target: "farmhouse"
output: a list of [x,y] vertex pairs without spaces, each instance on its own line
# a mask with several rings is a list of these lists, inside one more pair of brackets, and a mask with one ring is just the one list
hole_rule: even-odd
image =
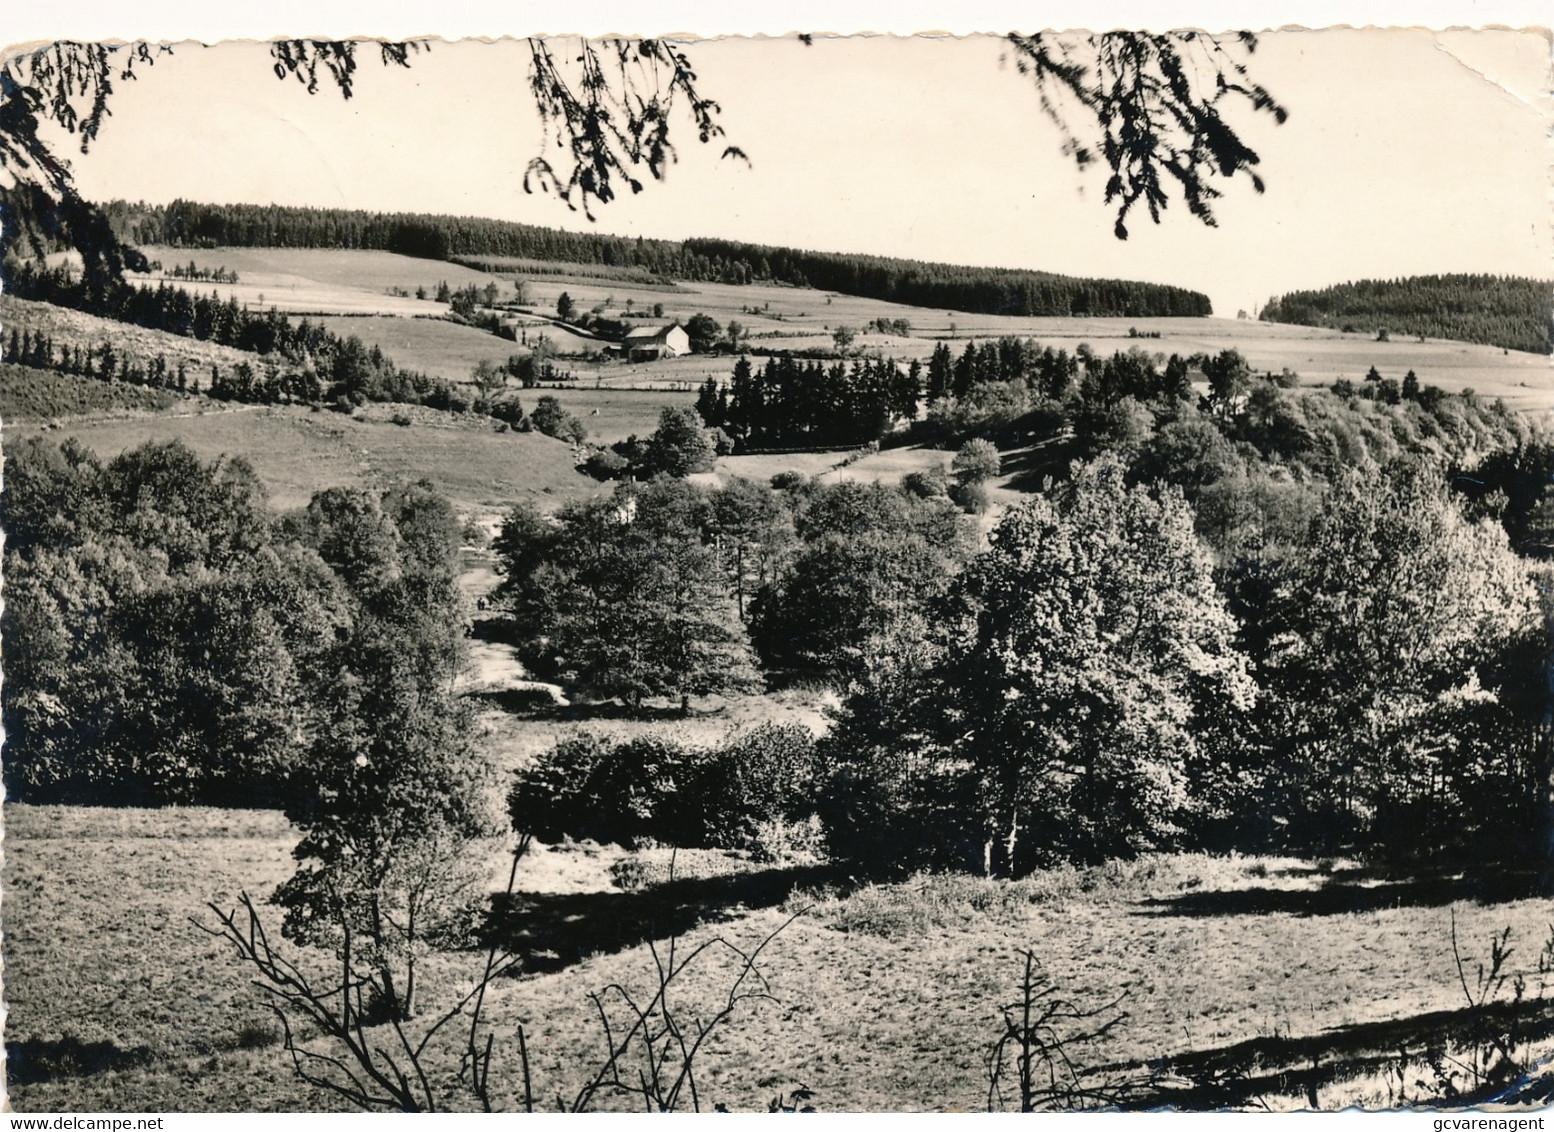
[[636,327],[627,331],[620,346],[621,355],[628,360],[634,362],[681,356],[690,352],[689,338],[685,330],[677,322],[661,327]]

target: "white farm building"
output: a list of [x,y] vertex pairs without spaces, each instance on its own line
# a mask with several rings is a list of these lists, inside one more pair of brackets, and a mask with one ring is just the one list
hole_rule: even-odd
[[621,343],[620,352],[626,360],[635,362],[682,356],[690,352],[690,345],[687,333],[677,322],[662,327],[636,327],[627,331]]

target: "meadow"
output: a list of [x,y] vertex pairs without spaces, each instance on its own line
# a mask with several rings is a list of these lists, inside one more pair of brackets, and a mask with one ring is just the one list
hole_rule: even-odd
[[[399,366],[456,382],[467,382],[474,368],[483,360],[500,366],[513,355],[526,352],[520,344],[476,328],[438,319],[369,316],[365,317],[323,317],[315,320],[341,337],[358,336],[367,346],[377,346]],[[543,331],[562,350],[580,350],[598,344],[547,325],[540,330],[530,332],[532,337]]]
[[[1373,364],[1386,377],[1400,378],[1412,368],[1421,381],[1455,392],[1468,387],[1524,411],[1554,410],[1554,380],[1548,357],[1456,342],[1400,337],[1381,343],[1373,335],[1233,318],[1047,318],[982,315],[905,306],[869,299],[772,284],[681,283],[672,288],[578,274],[526,275],[520,270],[496,274],[384,252],[227,248],[210,250],[159,249],[165,264],[194,262],[209,269],[224,266],[240,273],[241,301],[288,310],[402,318],[446,311],[445,305],[390,296],[385,288],[427,286],[497,283],[507,300],[517,279],[526,281],[526,310],[548,318],[565,291],[582,311],[594,310],[616,318],[663,304],[665,321],[706,313],[725,326],[733,319],[746,328],[752,348],[800,350],[831,348],[833,330],[845,326],[859,331],[853,348],[897,358],[926,360],[942,339],[958,354],[968,341],[1014,335],[1073,350],[1083,342],[1100,355],[1134,347],[1164,355],[1239,349],[1256,372],[1293,371],[1307,384],[1327,385],[1342,377],[1359,382]],[[500,338],[476,345],[480,332],[458,327],[399,326],[377,319],[334,326],[342,333],[357,333],[405,366],[462,379],[482,356],[499,362],[515,351]],[[727,358],[688,357],[647,364],[566,362],[580,382],[672,388],[698,386],[709,376],[725,379],[732,364]],[[863,332],[874,319],[907,319],[913,332],[906,336]],[[300,289],[294,293],[259,284],[273,275]],[[454,355],[439,361],[437,349],[455,342],[454,331],[463,336]],[[565,332],[551,325],[543,330],[568,351]]]
[[[1312,1090],[1322,1108],[1396,1106],[1398,1049],[1417,1058],[1402,1087],[1423,1073],[1423,1047],[1463,1024],[1463,1000],[1451,951],[1452,923],[1470,965],[1485,956],[1490,936],[1509,927],[1523,971],[1547,935],[1548,904],[1451,878],[1383,879],[1349,863],[1169,855],[1096,868],[1052,870],[1015,883],[938,876],[860,888],[814,867],[758,864],[728,853],[683,853],[670,882],[668,850],[626,851],[584,843],[539,849],[521,866],[515,944],[527,957],[525,975],[497,982],[490,996],[491,1023],[499,1036],[497,1107],[518,1104],[518,1066],[508,1035],[525,1025],[539,1096],[571,1095],[601,1053],[589,993],[615,981],[640,992],[653,980],[647,939],[677,925],[685,948],[719,935],[750,946],[797,914],[762,953],[772,1000],[748,1004],[702,1057],[700,1095],[735,1110],[763,1109],[774,1095],[807,1085],[821,1111],[981,1110],[987,1106],[986,1058],[1020,974],[1019,948],[1032,948],[1063,995],[1086,1009],[1117,1001],[1128,1017],[1103,1042],[1071,1051],[1115,1077],[1149,1081],[1160,1104],[1216,1082],[1224,1103],[1278,1109],[1303,1108]],[[194,809],[108,810],[7,806],[7,982],[11,1101],[16,1110],[319,1110],[337,1106],[290,1075],[275,1026],[228,945],[198,930],[243,890],[261,898],[290,871],[291,831],[275,813]],[[473,974],[480,956],[464,950],[434,960],[428,1002],[436,1002]],[[733,969],[713,956],[690,972],[685,1002],[709,1001],[725,988]],[[1543,999],[1527,1018],[1546,1029],[1552,1005]],[[433,1061],[437,1073],[452,1072],[457,1051]]]
[[[151,277],[204,292],[217,291],[223,298],[236,297],[240,304],[306,314],[393,314],[405,317],[446,311],[446,305],[393,294],[396,289],[413,295],[420,286],[433,294],[441,281],[455,288],[473,283],[479,287],[502,279],[455,264],[368,250],[273,248],[187,249],[152,245],[143,249],[150,260],[162,262],[164,271]],[[173,268],[192,264],[205,269],[225,268],[238,274],[237,284],[181,284],[166,273]]]
[[[46,430],[56,442],[72,437],[106,460],[148,441],[181,440],[203,460],[242,455],[252,464],[276,508],[303,507],[316,491],[333,486],[385,488],[395,483],[429,479],[467,515],[497,515],[520,499],[540,499],[550,506],[597,491],[599,485],[575,470],[570,446],[537,433],[496,432],[488,419],[456,416],[424,409],[371,406],[351,416],[296,407],[212,406],[184,415],[141,415],[126,419],[71,420]],[[46,431],[41,423],[21,421],[7,429],[11,440]],[[413,422],[408,426],[395,424],[393,415]]]

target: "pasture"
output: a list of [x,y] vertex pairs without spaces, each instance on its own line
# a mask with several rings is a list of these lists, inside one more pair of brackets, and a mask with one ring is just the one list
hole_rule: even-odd
[[[403,365],[459,381],[483,358],[499,362],[522,348],[475,330],[422,320],[398,325],[418,314],[444,314],[446,305],[391,296],[387,289],[425,286],[497,283],[507,301],[518,278],[526,281],[525,311],[551,316],[563,291],[582,309],[617,319],[664,304],[663,322],[706,313],[725,326],[733,319],[748,329],[751,347],[772,349],[830,349],[832,331],[844,325],[859,331],[853,349],[924,362],[942,339],[958,354],[968,341],[1014,335],[1074,351],[1082,342],[1100,355],[1134,347],[1163,355],[1239,349],[1257,372],[1294,371],[1305,384],[1328,385],[1341,377],[1360,382],[1371,365],[1393,379],[1413,368],[1421,381],[1455,392],[1467,387],[1527,412],[1554,410],[1554,372],[1547,357],[1455,342],[1406,338],[1378,343],[1373,335],[1229,318],[1026,318],[929,309],[782,285],[686,282],[667,289],[661,285],[567,274],[484,273],[455,264],[371,251],[241,248],[198,249],[146,249],[167,266],[189,263],[238,271],[237,288],[221,284],[249,305],[299,312],[382,317],[327,322],[340,333],[357,333]],[[672,388],[700,385],[709,375],[726,379],[733,360],[720,357],[688,357],[646,364],[562,362],[583,383]],[[913,331],[908,337],[862,332],[878,318],[908,320]],[[540,327],[564,352],[598,345],[549,325]]]
[[[419,286],[434,294],[440,281],[456,289],[472,283],[480,287],[491,281],[510,289],[501,278],[455,264],[368,250],[277,248],[186,249],[152,245],[143,249],[150,260],[162,262],[164,271],[151,277],[207,293],[214,290],[224,298],[235,297],[241,305],[305,314],[392,314],[404,317],[445,313],[447,305],[392,294],[394,288],[414,295]],[[203,269],[225,268],[238,274],[238,284],[180,283],[165,272],[192,263]]]
[[[431,410],[372,406],[351,417],[299,407],[222,406],[184,416],[143,416],[132,419],[80,420],[63,423],[49,433],[56,442],[71,436],[105,460],[148,441],[182,440],[205,462],[221,456],[242,456],[252,464],[276,508],[303,507],[317,490],[335,485],[381,489],[398,482],[428,479],[464,513],[478,516],[499,514],[520,499],[536,499],[546,508],[599,490],[598,484],[575,470],[570,446],[537,433],[495,432],[489,419],[456,417]],[[24,421],[10,427],[13,438],[42,431],[39,425]],[[413,421],[408,427],[392,423],[393,413]]]
[[[1211,1080],[1246,1107],[1303,1108],[1309,1085],[1324,1108],[1397,1104],[1388,1064],[1453,1024],[1461,1026],[1462,995],[1451,953],[1452,916],[1467,961],[1482,959],[1490,936],[1509,926],[1524,970],[1548,933],[1549,903],[1447,877],[1413,881],[1283,859],[1166,856],[1090,869],[1060,869],[1009,884],[939,876],[857,889],[812,867],[762,865],[726,853],[683,853],[670,883],[665,849],[634,854],[589,843],[537,850],[520,868],[515,944],[528,956],[526,975],[497,982],[488,1001],[498,1042],[497,1107],[519,1102],[514,1026],[525,1025],[539,1096],[571,1095],[601,1053],[596,1020],[586,995],[614,981],[642,992],[653,977],[647,942],[677,925],[687,947],[719,934],[748,947],[798,913],[762,954],[773,1000],[747,1004],[705,1053],[699,1084],[704,1101],[749,1111],[803,1082],[822,1111],[981,1110],[987,1103],[986,1053],[998,1033],[999,1006],[1015,998],[1019,947],[1034,948],[1061,994],[1086,1009],[1119,999],[1128,1016],[1103,1042],[1070,1052],[1161,1090]],[[290,871],[291,831],[275,813],[195,809],[105,810],[7,806],[7,985],[12,1105],[18,1110],[315,1110],[335,1105],[291,1076],[273,1023],[228,947],[189,921],[212,922],[206,901],[230,908],[241,890],[262,897]],[[427,973],[428,1003],[445,999],[480,963],[473,951],[437,956]],[[712,955],[687,976],[686,1002],[706,1002],[725,989],[733,970]],[[451,1074],[458,1054],[450,1044],[433,1069]],[[1528,1018],[1548,1019],[1542,1000]]]
[[[499,366],[514,355],[528,352],[520,344],[476,328],[438,319],[371,316],[367,317],[323,317],[315,320],[342,338],[357,336],[369,347],[376,346],[399,366],[456,382],[468,382],[475,367],[483,360]],[[578,350],[597,344],[547,325],[542,331],[561,349]],[[568,362],[557,363],[563,369],[571,368]],[[541,331],[530,331],[531,338]]]

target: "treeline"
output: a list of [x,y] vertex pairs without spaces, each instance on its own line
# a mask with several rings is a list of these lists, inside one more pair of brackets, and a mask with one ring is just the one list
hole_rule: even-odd
[[769,280],[914,306],[1001,315],[1062,316],[1205,317],[1213,312],[1206,295],[1171,286],[1119,280],[1083,279],[1035,271],[974,267],[874,256],[817,252],[715,239],[685,240],[686,250],[706,260],[746,264],[753,280]]
[[[200,267],[195,261],[191,260],[186,265],[176,264],[165,270],[169,277],[176,280],[194,282],[209,282],[235,284],[239,282],[238,273],[221,266],[213,269]],[[159,261],[153,261],[150,266],[153,272],[161,267]]]
[[[118,235],[134,243],[205,247],[280,247],[378,250],[446,262],[468,257],[494,256],[569,263],[641,267],[659,276],[684,275],[688,268],[677,242],[623,237],[587,231],[578,232],[479,217],[415,213],[379,213],[344,209],[241,204],[207,204],[179,199],[165,205],[113,201],[100,207]],[[710,273],[714,265],[703,264],[698,269]]]
[[8,450],[4,493],[6,603],[0,621],[6,644],[6,681],[0,693],[7,739],[4,779],[9,797],[32,802],[278,806],[290,803],[304,779],[340,770],[353,775],[357,789],[416,760],[416,753],[461,742],[463,710],[447,691],[463,657],[463,618],[456,579],[461,528],[449,504],[423,483],[377,492],[342,488],[319,492],[300,512],[273,513],[251,468],[240,459],[203,463],[179,442],[144,445],[104,463],[79,445],[34,439]]
[[694,239],[678,242],[562,230],[483,218],[252,205],[216,205],[179,200],[163,206],[115,201],[102,207],[117,234],[132,242],[208,247],[249,246],[370,249],[440,260],[492,256],[643,269],[663,278],[743,284],[771,281],[918,306],[1002,315],[1055,316],[1202,317],[1213,313],[1207,296],[1180,288],[1132,281],[1083,279],[1035,271],[971,267],[873,256],[825,253],[715,239]]
[[1554,347],[1550,329],[1554,319],[1554,283],[1523,277],[1470,274],[1453,274],[1348,282],[1316,290],[1294,292],[1271,300],[1259,315],[1263,320],[1390,335],[1401,334],[1443,338],[1546,354]]
[[710,377],[699,392],[696,408],[706,426],[722,430],[732,441],[736,451],[780,447],[852,447],[880,440],[901,421],[916,418],[922,391],[921,364],[915,361],[904,370],[893,359],[858,359],[848,363],[801,362],[791,357],[770,357],[760,370],[755,369],[747,357],[739,358],[727,386]]

